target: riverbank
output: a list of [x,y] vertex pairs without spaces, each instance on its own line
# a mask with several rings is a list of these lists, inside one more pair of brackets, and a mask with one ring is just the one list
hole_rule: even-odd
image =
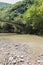
[[8,41],[15,42],[26,42],[27,43],[32,42],[38,44],[39,44],[43,43],[43,36],[32,35],[26,34],[20,34],[8,33],[1,33],[0,36],[0,40]]
[[43,37],[35,35],[30,35],[26,34],[28,35],[23,34],[25,35],[15,34],[7,33],[9,34],[0,34],[0,41],[4,42],[2,41],[6,42],[17,43],[24,43],[29,44],[30,47],[35,48],[42,48],[43,50]]
[[[36,62],[42,60],[43,62],[43,37],[35,35],[22,35],[18,34],[20,35],[14,34],[0,34],[0,65],[2,65],[6,64],[7,65],[8,62],[8,65],[14,65],[12,64],[19,65],[38,65],[38,62]],[[41,65],[43,65],[42,61],[40,64]]]

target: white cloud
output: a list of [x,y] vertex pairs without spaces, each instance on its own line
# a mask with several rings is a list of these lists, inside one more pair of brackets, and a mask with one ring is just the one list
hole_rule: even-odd
[[12,3],[12,4],[17,2],[21,0],[0,0],[0,2]]

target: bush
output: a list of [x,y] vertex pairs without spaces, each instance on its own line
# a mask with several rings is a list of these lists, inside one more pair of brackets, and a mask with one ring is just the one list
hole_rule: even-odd
[[14,28],[11,24],[5,23],[3,26],[3,32],[7,32],[5,33],[9,32],[12,33],[10,32],[14,32]]

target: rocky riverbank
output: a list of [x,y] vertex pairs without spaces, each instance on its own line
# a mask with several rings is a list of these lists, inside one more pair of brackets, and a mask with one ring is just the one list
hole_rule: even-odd
[[[31,46],[30,48],[28,44],[22,43],[14,43],[6,42],[2,41],[4,42],[0,41],[0,65],[39,65],[37,64],[43,65],[43,53],[42,52],[40,53],[41,52],[37,53],[38,51],[37,49],[37,52],[32,50],[34,49],[31,48]],[[39,61],[42,60],[42,62]]]

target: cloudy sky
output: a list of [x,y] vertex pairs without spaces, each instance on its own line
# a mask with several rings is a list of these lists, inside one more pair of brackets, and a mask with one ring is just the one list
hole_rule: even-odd
[[10,4],[12,4],[17,2],[21,0],[0,0],[0,2],[12,3]]

